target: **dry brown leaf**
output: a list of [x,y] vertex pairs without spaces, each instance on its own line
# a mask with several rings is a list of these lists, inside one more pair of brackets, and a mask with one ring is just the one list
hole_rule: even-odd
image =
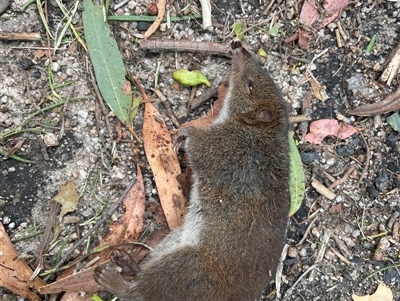
[[147,39],[154,33],[161,23],[163,19],[165,13],[166,1],[164,0],[157,0],[157,4],[158,12],[156,19],[152,24],[147,30],[144,35],[144,39],[146,40]]
[[319,83],[312,77],[310,77],[310,81],[311,87],[315,97],[319,100],[323,102],[324,102],[329,98],[326,93],[325,89],[323,89]]
[[316,8],[317,6],[316,1],[308,0],[304,2],[300,15],[300,19],[303,24],[319,29],[324,27],[330,23],[337,18],[341,11],[348,5],[351,0],[327,0],[323,2],[324,16],[327,16],[320,21],[320,14]]
[[4,287],[11,291],[15,294],[25,298],[31,301],[40,301],[41,299],[35,293],[30,290],[37,289],[45,284],[42,280],[36,277],[34,281],[29,280],[33,272],[24,261],[20,260],[16,251],[12,243],[6,233],[2,223],[0,223],[0,286]]
[[58,280],[48,285],[43,286],[38,289],[41,294],[50,294],[59,293],[64,291],[69,292],[77,292],[81,291],[90,292],[96,292],[104,289],[94,280],[93,276],[95,267],[91,268],[83,271],[69,276]]
[[60,186],[60,190],[58,194],[54,197],[54,200],[62,205],[62,208],[60,214],[60,222],[66,213],[75,211],[77,207],[79,198],[79,196],[76,191],[76,187],[74,182],[71,180],[66,183],[67,184],[61,185]]
[[372,295],[360,296],[353,294],[352,297],[354,301],[392,301],[393,299],[393,294],[390,288],[388,288],[385,284],[381,283],[378,287],[376,291]]
[[159,196],[168,225],[171,231],[182,223],[182,219],[186,209],[185,205],[186,201],[176,177],[181,173],[179,162],[176,154],[173,149],[171,136],[160,114],[152,103],[146,103],[143,126],[143,141],[145,152],[153,173]]

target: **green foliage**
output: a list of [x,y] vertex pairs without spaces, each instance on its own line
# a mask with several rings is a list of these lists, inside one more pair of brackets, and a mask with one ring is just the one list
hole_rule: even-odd
[[289,214],[291,216],[298,210],[302,203],[304,197],[305,187],[305,181],[303,169],[301,159],[295,142],[292,136],[288,134],[290,150],[289,154],[290,154],[290,184],[289,188],[290,190],[291,204]]

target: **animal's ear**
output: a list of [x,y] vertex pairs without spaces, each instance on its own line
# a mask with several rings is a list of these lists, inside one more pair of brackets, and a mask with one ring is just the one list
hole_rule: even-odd
[[249,125],[256,125],[266,123],[268,123],[274,120],[274,115],[270,108],[264,107],[250,112],[244,113],[239,115],[242,121],[248,124]]

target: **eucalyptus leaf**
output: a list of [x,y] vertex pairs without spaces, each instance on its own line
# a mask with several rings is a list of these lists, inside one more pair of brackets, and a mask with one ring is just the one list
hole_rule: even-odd
[[290,217],[297,212],[301,205],[304,197],[305,187],[305,181],[301,158],[294,140],[292,136],[288,133],[290,151],[289,149],[290,161],[290,180],[289,184],[291,203],[289,214]]
[[97,82],[102,95],[104,99],[117,117],[124,125],[131,129],[131,123],[134,116],[132,113],[132,96],[128,93],[123,94],[123,88],[126,80],[125,77],[126,72],[124,64],[116,42],[111,36],[110,30],[108,24],[104,22],[104,14],[101,6],[93,4],[92,0],[83,0],[83,5],[84,9],[83,14],[84,32],[90,56],[94,69]]

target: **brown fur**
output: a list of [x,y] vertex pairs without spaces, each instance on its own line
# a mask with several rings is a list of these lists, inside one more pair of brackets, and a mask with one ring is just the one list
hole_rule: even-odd
[[[193,173],[194,192],[190,201],[195,205],[191,208],[182,229],[166,238],[165,245],[167,250],[156,251],[142,269],[135,283],[128,283],[110,269],[106,269],[96,274],[96,280],[118,296],[132,300],[155,301],[236,301],[253,300],[259,296],[274,274],[283,248],[289,208],[289,195],[288,114],[288,105],[283,101],[279,92],[271,79],[249,53],[240,46],[233,50],[233,60],[227,104],[223,109],[222,117],[206,128],[190,128],[186,130],[188,138],[186,148]],[[199,218],[199,228],[195,235],[196,239],[186,244],[182,232],[188,233],[191,224],[189,218]],[[168,249],[167,245],[174,244],[179,247]]]

